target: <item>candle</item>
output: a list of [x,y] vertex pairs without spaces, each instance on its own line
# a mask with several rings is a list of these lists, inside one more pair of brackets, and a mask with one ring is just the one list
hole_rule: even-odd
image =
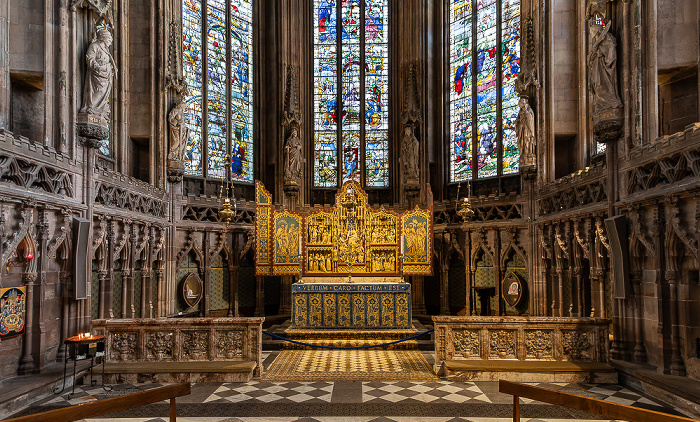
[[403,256],[404,250],[404,246],[403,237],[403,233],[400,237],[401,249],[401,253]]

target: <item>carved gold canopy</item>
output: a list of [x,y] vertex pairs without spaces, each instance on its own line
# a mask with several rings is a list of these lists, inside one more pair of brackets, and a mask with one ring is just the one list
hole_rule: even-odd
[[336,203],[331,209],[321,209],[304,215],[273,207],[271,195],[260,181],[256,181],[256,275],[346,276],[349,272],[358,276],[373,276],[432,275],[432,209],[416,209],[399,214],[381,208],[376,210],[369,207],[367,195],[355,181],[346,182],[336,195]]

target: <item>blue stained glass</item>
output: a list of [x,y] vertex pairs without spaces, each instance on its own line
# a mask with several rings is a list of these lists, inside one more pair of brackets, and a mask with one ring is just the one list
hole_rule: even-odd
[[[515,80],[520,70],[520,0],[452,0],[450,8],[450,122],[451,127],[450,148],[450,179],[453,183],[474,177],[472,161],[476,157],[476,177],[482,178],[518,172],[519,155],[514,125],[518,112],[518,95],[514,88]],[[501,9],[500,22],[497,13],[499,5]],[[476,92],[476,102],[470,97]],[[476,131],[472,126],[475,117]],[[497,114],[499,102],[501,113]],[[471,39],[476,32],[476,40]],[[497,126],[500,118],[501,126]]]
[[[201,0],[183,0],[183,71],[188,90],[185,100],[185,119],[190,131],[185,153],[185,174],[221,178],[226,177],[226,166],[230,163],[233,181],[253,182],[253,158],[252,125],[253,119],[252,12],[251,0],[207,0],[204,15]],[[206,71],[206,99],[204,95],[203,71]],[[206,42],[206,56],[203,55],[203,42]],[[232,120],[227,121],[228,114]]]
[[[388,0],[314,0],[314,187],[336,187],[339,181],[355,180],[360,182],[364,175],[365,186],[380,187],[388,186]],[[360,40],[364,40],[365,50],[361,50]],[[364,26],[361,20],[364,6]],[[337,33],[342,35],[338,45]]]
[[184,100],[186,105],[185,112],[185,120],[190,130],[189,138],[185,150],[185,173],[191,175],[202,175],[202,129],[203,125],[202,116],[202,17],[201,2],[197,0],[184,0],[182,14],[183,40],[183,72],[188,91]]

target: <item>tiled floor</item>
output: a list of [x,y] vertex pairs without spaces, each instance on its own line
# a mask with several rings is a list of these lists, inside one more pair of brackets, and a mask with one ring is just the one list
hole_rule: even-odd
[[[512,397],[498,392],[498,382],[398,381],[327,381],[305,382],[263,382],[256,379],[246,383],[200,383],[192,385],[192,394],[178,399],[178,421],[193,422],[265,422],[317,421],[322,422],[444,422],[448,421],[503,422],[512,420]],[[671,411],[663,405],[617,385],[555,384],[535,384],[543,387],[659,411]],[[70,398],[67,393],[49,398],[32,406],[25,414],[131,393],[158,386],[153,384],[115,385],[113,391],[105,391],[99,387],[76,387],[76,393]],[[522,422],[559,422],[577,420],[604,420],[594,415],[524,399],[521,406]],[[93,422],[154,422],[167,421],[168,402],[160,402],[117,413],[108,418],[88,419]],[[276,351],[265,358],[266,367],[276,357]]]

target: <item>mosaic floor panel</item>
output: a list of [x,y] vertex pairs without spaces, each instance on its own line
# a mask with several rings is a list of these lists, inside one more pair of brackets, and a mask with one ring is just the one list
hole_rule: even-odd
[[353,381],[361,381],[378,380],[383,381],[404,380],[425,381],[438,380],[432,369],[420,352],[412,350],[282,350],[260,381],[330,381],[334,380]]

